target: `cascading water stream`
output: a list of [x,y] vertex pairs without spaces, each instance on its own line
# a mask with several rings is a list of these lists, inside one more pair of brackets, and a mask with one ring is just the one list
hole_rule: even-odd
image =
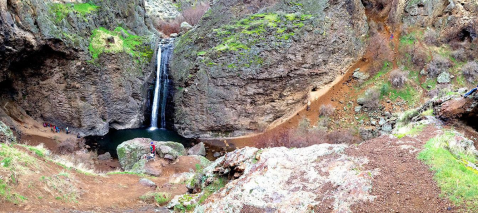
[[167,100],[169,89],[169,85],[168,66],[172,48],[172,46],[169,42],[169,44],[160,45],[158,49],[157,58],[156,83],[155,86],[153,102],[151,118],[151,125],[150,130],[154,130],[158,128],[158,114],[160,119],[159,126],[161,128],[166,128],[166,110]]

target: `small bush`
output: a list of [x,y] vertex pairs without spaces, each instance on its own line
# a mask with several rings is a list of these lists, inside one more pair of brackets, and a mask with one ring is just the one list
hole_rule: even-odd
[[473,62],[469,62],[462,67],[462,73],[466,80],[471,83],[476,83],[476,82],[478,79],[478,63],[475,61],[471,61]]
[[425,33],[423,38],[425,43],[429,45],[437,45],[438,43],[438,39],[437,41],[438,36],[437,32],[435,30],[431,29],[427,29]]
[[336,144],[353,144],[357,142],[358,141],[356,137],[353,134],[351,130],[339,130],[331,132],[327,136],[327,140],[328,138],[329,143]]
[[473,57],[469,55],[463,48],[461,48],[457,50],[452,52],[451,55],[451,57],[458,61],[464,62],[467,61]]
[[308,130],[310,127],[310,120],[306,118],[304,118],[300,120],[298,126],[298,131],[303,132],[309,131]]
[[140,195],[140,200],[150,203],[155,202],[160,205],[162,205],[168,203],[171,199],[171,194],[164,192],[149,192],[145,194],[141,196]]
[[393,70],[390,75],[390,79],[389,79],[392,86],[393,86],[396,88],[400,88],[404,86],[407,80],[406,73],[399,70]]
[[58,145],[58,151],[59,153],[64,155],[65,154],[70,154],[74,152],[76,147],[76,144],[74,140],[68,139],[67,140]]
[[335,108],[330,104],[325,104],[327,105],[322,105],[319,110],[319,116],[322,117],[329,117],[333,115],[335,111]]
[[183,19],[185,18],[179,17],[174,20],[170,21],[166,21],[160,20],[156,22],[156,28],[160,31],[169,36],[170,35],[174,33],[179,33],[181,29],[180,28],[181,23],[185,20]]
[[448,69],[452,66],[449,60],[440,55],[434,55],[433,60],[428,64],[427,71],[429,76],[432,77],[436,77],[440,75],[440,74]]
[[364,107],[372,109],[380,106],[379,100],[380,98],[380,91],[375,88],[372,88],[367,90],[363,98],[362,99],[362,104]]
[[202,2],[192,7],[186,9],[182,12],[182,16],[186,22],[193,26],[197,24],[210,7],[208,3],[204,2]]

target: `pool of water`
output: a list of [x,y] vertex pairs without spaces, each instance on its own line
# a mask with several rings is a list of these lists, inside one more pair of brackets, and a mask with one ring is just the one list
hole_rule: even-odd
[[170,141],[182,143],[186,147],[190,147],[193,140],[185,138],[176,133],[176,132],[164,129],[159,129],[151,130],[144,128],[146,129],[139,129],[117,130],[111,130],[107,135],[103,136],[99,136],[91,137],[87,138],[87,144],[93,149],[97,149],[99,154],[103,154],[107,152],[111,154],[113,158],[117,158],[116,148],[120,144],[128,140],[136,138],[149,138],[155,141]]

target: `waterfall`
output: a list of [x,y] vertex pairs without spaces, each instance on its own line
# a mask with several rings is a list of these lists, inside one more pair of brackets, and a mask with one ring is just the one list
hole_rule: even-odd
[[166,110],[167,100],[169,89],[169,84],[168,67],[169,61],[172,51],[172,44],[165,44],[159,46],[157,53],[157,60],[156,79],[151,117],[151,125],[150,130],[154,130],[158,128],[158,114],[160,119],[159,126],[161,128],[166,128]]

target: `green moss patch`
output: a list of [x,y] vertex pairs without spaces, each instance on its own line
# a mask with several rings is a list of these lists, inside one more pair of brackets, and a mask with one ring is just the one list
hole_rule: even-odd
[[[273,13],[262,13],[251,15],[238,21],[214,30],[214,31],[218,37],[222,38],[223,42],[212,48],[217,51],[228,51],[247,50],[253,45],[259,42],[264,33],[269,31],[274,33],[277,39],[287,40],[294,35],[294,32],[305,25],[303,22],[312,18],[312,15],[303,15],[299,16],[295,14],[289,14],[281,15]],[[203,52],[211,52],[210,50]]]
[[117,27],[114,31],[110,31],[102,27],[94,30],[90,40],[89,50],[93,59],[97,59],[101,53],[116,53],[125,52],[136,58],[136,62],[148,62],[152,59],[153,51],[148,44],[149,40],[146,36],[139,36],[131,34],[125,29],[121,27]]
[[50,10],[55,16],[55,21],[58,23],[68,16],[69,13],[74,12],[81,16],[84,16],[93,12],[97,11],[100,7],[90,2],[88,3],[70,3],[66,4],[58,3],[54,3],[50,5]]

